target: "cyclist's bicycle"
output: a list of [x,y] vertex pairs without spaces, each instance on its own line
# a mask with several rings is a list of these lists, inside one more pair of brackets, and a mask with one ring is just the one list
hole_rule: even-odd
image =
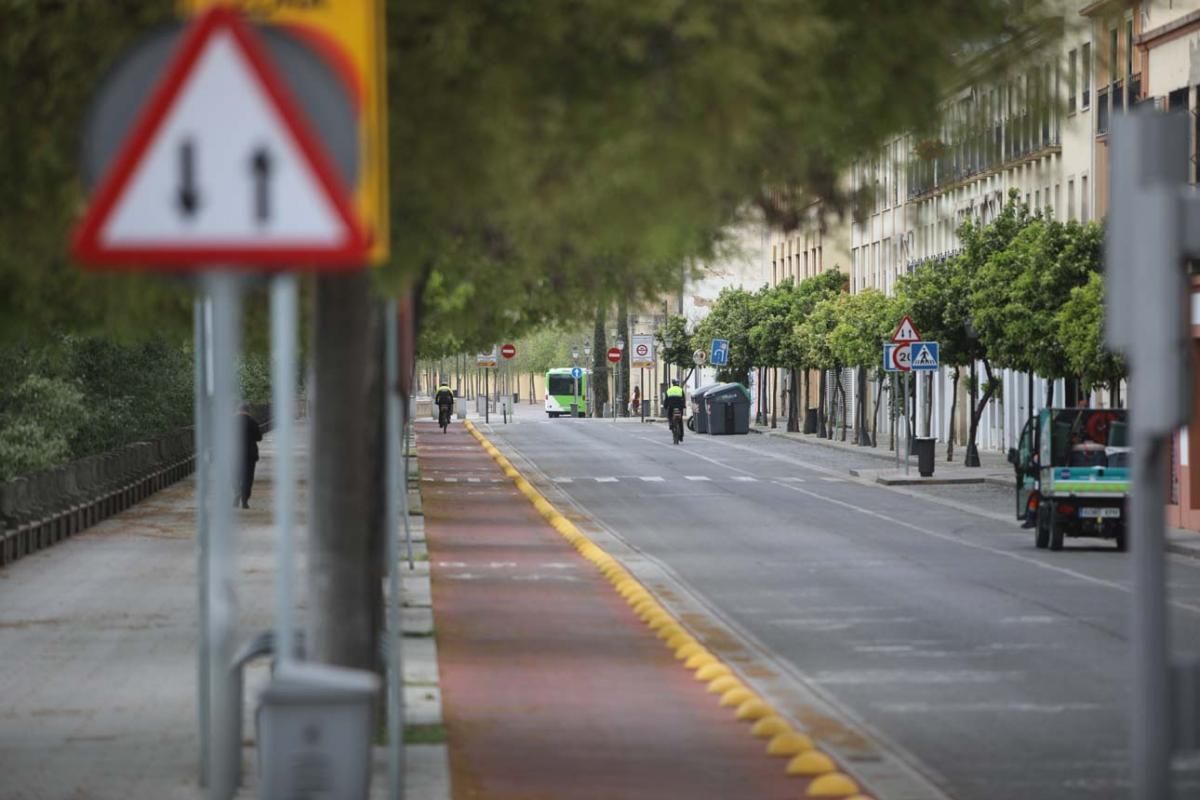
[[451,419],[451,407],[447,404],[439,405],[439,419],[438,423],[445,434]]
[[672,413],[670,423],[671,430],[674,444],[678,444],[682,441],[683,435],[683,414],[681,409],[675,409]]

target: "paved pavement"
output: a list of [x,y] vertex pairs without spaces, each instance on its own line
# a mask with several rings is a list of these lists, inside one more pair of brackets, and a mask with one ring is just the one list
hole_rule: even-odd
[[[190,800],[204,796],[197,784],[199,748],[195,696],[197,637],[194,481],[188,479],[160,492],[138,506],[60,544],[0,569],[0,800]],[[271,625],[274,571],[270,519],[275,452],[273,436],[264,439],[251,510],[237,512],[241,528],[237,538],[238,643]],[[419,560],[405,578],[405,639],[406,707],[409,725],[436,726],[440,721],[436,654],[430,617],[427,561]],[[436,739],[431,744],[407,746],[409,799],[436,800],[449,796],[445,749]],[[268,677],[266,662],[259,661],[247,668],[243,761],[246,783],[240,797],[255,797],[253,707]],[[306,453],[302,446],[298,452],[297,543],[303,557]],[[385,755],[377,747],[374,798],[383,796]],[[414,526],[416,558],[423,559],[423,527],[418,517]],[[297,621],[304,621],[302,596]]]
[[[1127,793],[1125,693],[1129,655],[1125,621],[1129,599],[1128,558],[1104,542],[1070,539],[1064,552],[1037,551],[1031,535],[1013,522],[1011,490],[991,485],[888,487],[850,475],[849,470],[878,464],[857,454],[773,437],[689,437],[675,448],[661,426],[590,420],[540,420],[520,415],[516,424],[491,427],[488,435],[554,503],[575,513],[577,524],[625,549],[622,559],[662,577],[661,591],[695,601],[697,625],[718,624],[732,648],[761,658],[773,672],[768,697],[790,689],[826,700],[840,746],[856,732],[872,756],[911,769],[952,797],[964,800],[1012,798],[1114,798]],[[1200,633],[1200,561],[1169,557],[1173,637],[1191,643]],[[1200,792],[1196,765],[1182,765],[1176,781],[1180,793]],[[804,706],[778,703],[802,715]]]

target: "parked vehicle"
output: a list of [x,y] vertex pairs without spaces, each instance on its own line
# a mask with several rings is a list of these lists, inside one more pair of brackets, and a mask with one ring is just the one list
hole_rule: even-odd
[[1062,549],[1065,537],[1096,537],[1114,540],[1118,550],[1127,550],[1126,505],[1130,485],[1127,413],[1124,409],[1043,409],[1025,424],[1017,448],[1010,449],[1008,457],[1016,472],[1016,517],[1033,523],[1036,543],[1037,548]]

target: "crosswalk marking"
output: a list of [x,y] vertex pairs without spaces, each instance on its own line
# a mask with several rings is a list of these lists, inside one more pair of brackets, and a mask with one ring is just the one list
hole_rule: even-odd
[[457,477],[447,477],[443,479],[446,481],[444,482],[453,483],[457,483],[458,480]]
[[467,480],[470,483],[480,483],[480,479],[475,477],[468,477]]
[[780,478],[780,480],[788,482],[801,483],[807,482],[805,478],[791,476],[787,477]]
[[560,477],[552,479],[556,483],[572,483],[574,478],[567,477]]
[[821,480],[827,482],[843,482],[845,479],[838,477],[822,477]]
[[712,479],[708,476],[698,475],[690,475],[685,477],[686,479],[692,481],[709,481]]
[[615,477],[597,477],[593,480],[598,483],[615,483],[619,480]]
[[641,476],[640,479],[645,482],[663,482],[664,478],[660,476]]
[[758,480],[755,476],[731,476],[731,480],[735,481],[746,482],[754,482]]

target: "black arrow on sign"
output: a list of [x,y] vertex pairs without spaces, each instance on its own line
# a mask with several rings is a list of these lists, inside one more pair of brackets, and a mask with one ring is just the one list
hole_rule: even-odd
[[266,147],[259,147],[253,154],[251,161],[251,168],[255,183],[255,219],[262,226],[270,221],[270,197],[269,186],[273,165],[271,154]]
[[190,219],[198,213],[200,206],[200,197],[195,178],[195,145],[193,139],[187,138],[180,143],[178,154],[179,172],[179,185],[177,193],[177,205],[180,212],[184,217]]

